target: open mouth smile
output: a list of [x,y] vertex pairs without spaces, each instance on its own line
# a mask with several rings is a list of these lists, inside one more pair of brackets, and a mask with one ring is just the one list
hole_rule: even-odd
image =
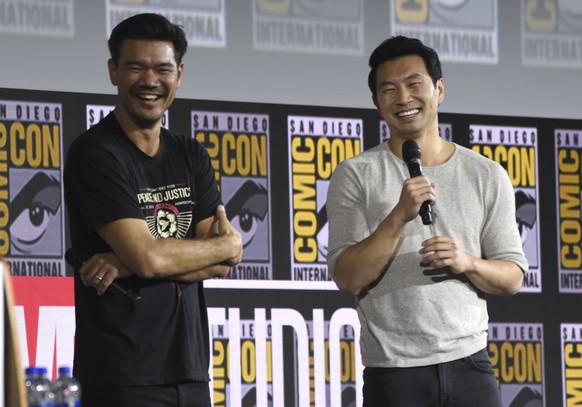
[[159,99],[163,96],[160,95],[152,94],[137,94],[136,97],[142,100],[147,101],[154,101]]
[[397,113],[397,116],[400,117],[408,117],[413,115],[419,113],[420,110],[415,108],[416,109],[412,109],[405,111]]

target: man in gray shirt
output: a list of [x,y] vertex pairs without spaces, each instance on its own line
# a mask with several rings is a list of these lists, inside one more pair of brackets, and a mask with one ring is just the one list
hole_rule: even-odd
[[[501,407],[500,395],[486,350],[488,318],[485,294],[510,296],[518,292],[528,265],[524,255],[515,218],[514,191],[505,170],[498,164],[468,149],[442,139],[438,130],[438,107],[444,97],[444,83],[438,54],[417,40],[399,36],[383,41],[371,55],[369,81],[374,103],[390,130],[390,140],[340,164],[332,176],[328,194],[329,242],[328,265],[338,288],[356,297],[361,329],[361,348],[364,371],[364,406],[431,406]],[[412,177],[402,154],[404,142],[413,140],[421,151],[422,174]],[[423,204],[432,206],[432,218],[425,225],[418,215]]]

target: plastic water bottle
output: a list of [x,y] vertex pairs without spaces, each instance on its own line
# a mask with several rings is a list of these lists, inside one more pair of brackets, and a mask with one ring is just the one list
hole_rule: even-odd
[[34,367],[30,367],[25,369],[25,384],[27,395],[28,403],[29,407],[37,407],[41,406],[44,402],[44,397],[42,393],[41,380],[40,374],[38,368]]
[[63,366],[58,369],[58,376],[53,387],[55,398],[55,407],[80,407],[81,403],[80,399],[81,393],[80,383],[72,376],[70,367]]
[[54,407],[54,394],[52,391],[52,384],[47,375],[47,369],[42,367],[30,367],[25,370],[25,385],[27,392],[28,403],[29,407]]
[[38,367],[41,376],[41,380],[43,387],[47,389],[45,393],[45,403],[42,407],[54,407],[54,399],[53,384],[48,376],[48,372],[47,368],[43,367]]

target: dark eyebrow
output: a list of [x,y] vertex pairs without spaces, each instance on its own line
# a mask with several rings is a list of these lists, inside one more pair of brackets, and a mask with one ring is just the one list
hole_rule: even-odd
[[387,86],[395,84],[394,83],[394,82],[389,80],[385,80],[378,83],[377,87],[380,88]]
[[171,68],[175,68],[177,67],[176,64],[169,62],[164,62],[166,63],[162,63],[156,66],[159,68],[163,68],[167,67]]
[[[129,60],[124,63],[124,66],[144,66],[146,65],[143,61],[137,60]],[[176,68],[176,65],[172,62],[164,62],[157,65],[156,64],[156,68]]]
[[405,80],[423,79],[423,77],[424,75],[419,73],[415,73],[406,77]]
[[[404,78],[403,81],[407,82],[415,80],[422,80],[424,76],[422,73],[412,73]],[[380,82],[379,81],[378,88],[380,88],[385,87],[390,85],[394,85],[396,81],[392,80],[385,80]]]

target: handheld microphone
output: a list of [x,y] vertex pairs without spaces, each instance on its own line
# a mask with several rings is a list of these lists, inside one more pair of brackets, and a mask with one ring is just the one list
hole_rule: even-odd
[[[76,250],[78,249],[70,248],[65,252],[65,258],[68,264],[76,270],[78,270],[89,258],[86,253]],[[112,291],[114,293],[123,297],[131,302],[135,305],[141,300],[141,297],[132,290],[127,290],[122,287],[113,281],[108,288],[108,291]]]
[[[422,175],[421,159],[421,151],[417,144],[414,140],[406,140],[402,146],[402,156],[408,167],[411,178]],[[421,206],[419,213],[424,225],[432,225],[432,209],[430,201],[425,201]]]

